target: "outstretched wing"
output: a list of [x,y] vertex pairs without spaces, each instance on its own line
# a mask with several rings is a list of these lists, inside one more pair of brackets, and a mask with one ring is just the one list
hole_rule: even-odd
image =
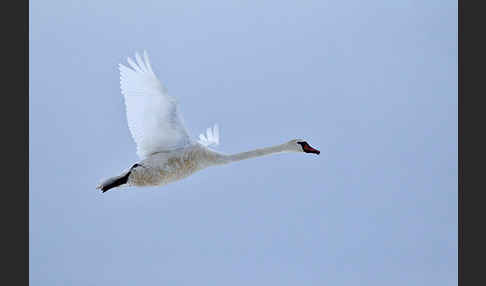
[[199,135],[199,139],[198,142],[204,146],[219,145],[219,128],[217,124],[216,123],[212,129],[209,126],[206,131],[206,137],[203,133]]
[[136,63],[129,56],[127,60],[130,67],[120,64],[120,75],[121,91],[125,99],[128,125],[131,133],[137,145],[137,155],[142,159],[154,153],[182,147],[190,143],[190,138],[179,114],[176,100],[168,95],[167,89],[162,85],[154,73],[150,64],[147,52],[144,51],[143,58],[136,52],[135,57]]

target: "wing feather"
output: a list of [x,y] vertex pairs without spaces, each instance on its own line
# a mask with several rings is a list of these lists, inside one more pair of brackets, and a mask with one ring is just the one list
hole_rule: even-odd
[[142,72],[136,63],[129,57],[127,57],[127,61],[129,64],[135,71]]
[[219,139],[219,128],[218,124],[215,124],[213,128],[210,127],[206,129],[206,135],[203,133],[199,135],[199,143],[205,146],[209,146],[214,145],[214,146],[219,145],[220,140]]
[[151,73],[153,76],[154,74],[154,73],[151,66],[148,55],[148,54],[144,49],[144,58],[147,68],[150,74]]
[[140,56],[137,51],[137,53],[135,55],[136,61],[141,70],[145,73],[147,73],[148,72]]

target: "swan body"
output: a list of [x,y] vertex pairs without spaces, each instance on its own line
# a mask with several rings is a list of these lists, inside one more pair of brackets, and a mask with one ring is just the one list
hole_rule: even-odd
[[120,63],[120,75],[121,91],[124,96],[126,105],[128,125],[132,135],[137,145],[137,151],[140,161],[118,176],[103,181],[96,187],[104,192],[113,188],[125,185],[134,186],[161,186],[185,178],[198,171],[207,167],[226,164],[246,159],[284,152],[301,152],[319,154],[320,152],[301,139],[295,139],[282,144],[231,155],[223,154],[208,147],[219,145],[219,125],[207,129],[205,134],[201,134],[198,141],[191,139],[183,124],[183,121],[178,111],[178,105],[176,99],[169,96],[167,90],[160,82],[153,71],[147,53],[144,51],[143,58],[136,52],[134,62],[131,58],[127,59],[130,68]]
[[217,160],[218,156],[216,152],[211,151],[199,143],[195,143],[183,148],[165,152],[156,153],[138,163],[132,168],[131,173],[128,179],[128,184],[136,186],[153,186],[162,185],[185,178],[197,171],[214,164]]

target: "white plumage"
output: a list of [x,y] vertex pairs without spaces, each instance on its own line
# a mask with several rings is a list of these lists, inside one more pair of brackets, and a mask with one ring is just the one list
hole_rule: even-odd
[[125,98],[128,126],[137,145],[137,153],[140,158],[143,159],[154,153],[182,147],[190,143],[190,139],[178,112],[177,101],[168,95],[167,89],[163,86],[155,75],[152,69],[149,60],[148,55],[145,51],[143,61],[138,53],[135,55],[136,63],[128,57],[128,62],[132,69],[120,63],[120,77],[121,91]]
[[214,145],[215,146],[219,145],[219,128],[217,124],[215,124],[213,128],[208,127],[206,131],[206,137],[204,134],[200,134],[199,137],[199,143],[205,146],[210,146]]
[[176,99],[168,95],[167,89],[159,80],[152,69],[147,52],[143,51],[143,58],[136,52],[135,61],[128,57],[127,61],[129,66],[119,64],[121,92],[124,96],[129,129],[137,146],[137,154],[142,160],[121,175],[104,180],[98,187],[104,192],[112,188],[127,184],[135,186],[148,186],[161,185],[184,178],[199,170],[212,165],[219,165],[250,158],[281,152],[303,152],[320,154],[318,150],[312,148],[303,140],[295,139],[283,144],[232,155],[226,155],[207,148],[219,145],[219,128],[217,124],[212,128],[207,128],[206,134],[199,134],[199,141],[192,140],[183,124]]

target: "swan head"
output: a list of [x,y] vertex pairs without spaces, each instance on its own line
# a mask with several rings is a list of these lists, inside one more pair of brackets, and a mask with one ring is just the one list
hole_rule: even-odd
[[290,141],[286,144],[288,144],[291,151],[300,152],[311,153],[319,155],[320,153],[320,151],[310,146],[305,140],[301,139],[295,139]]

